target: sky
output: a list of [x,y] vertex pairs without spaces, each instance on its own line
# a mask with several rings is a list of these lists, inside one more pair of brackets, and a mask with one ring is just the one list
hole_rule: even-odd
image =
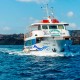
[[11,34],[20,33],[24,33],[28,30],[27,27],[34,22],[36,22],[42,19],[46,16],[46,14],[44,10],[45,9],[40,7],[44,7],[45,4],[48,4],[49,5],[49,9],[51,9],[51,7],[53,7],[53,11],[54,17],[58,19],[61,22],[65,22],[70,24],[68,28],[68,29],[73,30],[80,30],[80,0],[0,0],[0,34]]

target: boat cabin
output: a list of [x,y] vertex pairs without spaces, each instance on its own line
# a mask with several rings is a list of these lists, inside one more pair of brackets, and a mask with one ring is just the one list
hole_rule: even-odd
[[49,32],[50,30],[54,30],[58,29],[62,30],[63,28],[65,30],[67,25],[70,25],[65,23],[61,23],[56,19],[51,19],[49,15],[48,19],[44,20],[40,20],[42,21],[39,23],[35,23],[31,25],[31,29],[33,29],[31,31],[37,30],[41,30],[44,31],[45,30]]
[[[30,32],[34,33],[33,34],[37,33],[39,35],[44,35],[42,34],[47,35],[51,35],[52,34],[54,36],[60,36],[60,32],[61,33],[63,34],[66,30],[66,26],[68,26],[68,24],[58,23],[50,24],[52,23],[35,23],[37,24],[32,24],[30,28]],[[36,34],[35,36],[37,36]],[[57,35],[57,33],[58,33],[58,34]]]
[[69,24],[65,24],[61,23],[63,24],[60,23],[58,24],[32,24],[31,27],[32,31],[37,30],[44,30],[57,29],[66,29],[66,26]]

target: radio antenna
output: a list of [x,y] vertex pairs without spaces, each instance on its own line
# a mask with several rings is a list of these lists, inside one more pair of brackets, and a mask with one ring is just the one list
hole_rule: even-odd
[[40,7],[44,9],[47,17],[49,17],[49,15],[48,4],[44,4],[46,5],[42,7]]
[[51,16],[53,19],[54,17],[53,8],[52,6],[49,10],[48,4],[44,4],[46,5],[40,8],[43,8],[46,14],[47,18]]
[[48,5],[47,3],[46,5],[46,12],[48,18],[49,16]]
[[51,7],[51,14],[54,19],[53,7]]

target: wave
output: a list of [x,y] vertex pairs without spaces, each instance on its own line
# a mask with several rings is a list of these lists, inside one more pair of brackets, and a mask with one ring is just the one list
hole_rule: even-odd
[[69,56],[73,56],[80,55],[80,52],[79,47],[75,47],[70,49],[72,50],[69,52],[70,51],[66,52],[46,52],[42,51],[44,52],[39,51],[37,52],[38,51],[27,53],[23,52],[23,50],[19,48],[20,49],[16,48],[18,49],[10,48],[0,48],[0,53],[3,52],[1,53],[5,53],[17,55],[22,55],[20,56],[24,55],[28,55],[39,56],[46,56],[57,57],[61,56],[59,57]]
[[54,53],[52,52],[50,53],[51,52],[46,52],[42,51],[44,52],[39,51],[37,52],[38,51],[26,53],[22,51],[24,50],[17,49],[5,48],[0,48],[0,52],[5,53],[17,55],[27,55],[40,56],[49,56],[54,57],[61,56],[65,56],[61,53],[55,52]]

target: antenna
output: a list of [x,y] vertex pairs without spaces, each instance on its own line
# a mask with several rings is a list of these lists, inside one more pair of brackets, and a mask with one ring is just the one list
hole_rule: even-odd
[[48,4],[44,4],[46,5],[42,7],[41,8],[45,10],[46,16],[49,17],[49,15]]
[[46,5],[42,7],[41,6],[42,10],[43,8],[46,14],[47,18],[51,16],[53,18],[54,18],[53,9],[53,8],[52,6],[49,10],[48,4],[44,4]]
[[51,14],[54,19],[53,7],[51,7]]
[[46,8],[47,18],[49,16],[48,5],[49,4],[46,4]]

